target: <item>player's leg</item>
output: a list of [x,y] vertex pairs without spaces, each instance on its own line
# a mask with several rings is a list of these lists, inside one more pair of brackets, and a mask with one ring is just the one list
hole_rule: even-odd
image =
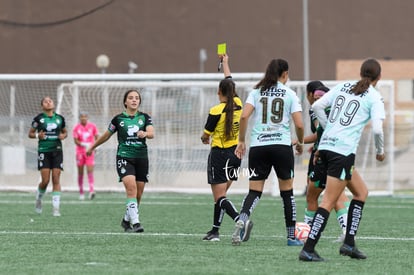
[[[126,210],[123,221],[124,221],[130,224],[134,224],[138,223],[139,220],[138,215],[138,211],[137,190],[137,186],[136,182],[135,177],[134,175],[127,175],[122,178],[122,182],[124,186],[126,194]],[[129,231],[127,227],[124,227],[125,231]]]
[[232,245],[240,245],[240,241],[248,241],[250,236],[251,231],[253,226],[253,222],[249,219],[251,215],[258,203],[260,199],[263,192],[264,184],[265,180],[249,180],[249,191],[243,200],[239,218],[235,226],[235,230],[232,236]]
[[251,147],[249,151],[248,164],[248,168],[250,173],[249,178],[249,191],[243,200],[241,209],[239,219],[236,223],[234,232],[232,236],[232,245],[240,245],[240,241],[246,241],[249,239],[253,224],[250,217],[254,209],[257,205],[261,197],[263,190],[265,181],[271,172],[271,164],[268,156],[272,153],[266,148],[270,146],[260,146],[256,147]]
[[42,213],[42,199],[46,192],[50,179],[52,165],[51,160],[50,153],[38,153],[38,169],[40,172],[41,180],[37,187],[35,205],[35,210],[38,214]]
[[307,174],[307,180],[305,188],[303,194],[305,196],[307,195],[307,191],[309,186],[310,183],[311,185],[311,176],[314,170],[314,164],[313,162],[315,150],[313,150],[313,146],[312,144],[312,148],[310,152],[311,153],[309,158]]
[[93,154],[89,156],[86,156],[85,163],[87,170],[87,174],[89,189],[89,199],[93,199],[95,198],[94,181],[94,164],[95,166],[94,159],[94,154]]
[[293,150],[291,146],[278,145],[273,148],[271,158],[271,162],[274,169],[278,178],[280,194],[283,202],[283,208],[284,212],[285,224],[287,235],[287,246],[300,246],[304,243],[295,238],[295,231],[297,211],[295,198],[293,192],[294,168],[294,155]]
[[53,216],[60,216],[60,207],[61,187],[60,180],[61,172],[63,169],[63,152],[62,151],[53,153],[52,166],[52,181],[53,187],[52,196]]
[[49,168],[42,168],[41,170],[40,168],[41,181],[38,185],[36,193],[35,204],[35,211],[39,214],[43,213],[42,212],[42,200],[46,192],[50,177],[51,171],[51,169]]
[[295,238],[296,213],[296,205],[295,198],[293,192],[293,178],[289,179],[283,179],[279,178],[279,185],[280,195],[282,199],[284,212],[285,224],[287,235],[287,246],[299,246],[303,245],[303,242]]
[[249,153],[248,168],[250,172],[249,179],[249,191],[242,203],[242,207],[240,212],[240,216],[239,220],[244,222],[248,221],[250,216],[257,205],[261,197],[264,188],[264,184],[271,171],[271,164],[267,158],[266,154],[270,154],[267,148],[259,147],[251,147]]
[[139,211],[140,205],[144,191],[146,182],[148,181],[148,176],[149,166],[148,159],[134,159],[135,180],[136,190],[136,216],[130,216],[130,223],[132,226],[132,232],[142,233],[144,229],[141,224],[140,219]]
[[78,174],[77,176],[78,180],[79,195],[79,199],[82,200],[84,200],[84,191],[83,186],[84,174],[84,170],[85,160],[84,155],[80,153],[76,153],[77,170]]
[[238,221],[239,214],[233,203],[227,198],[227,191],[230,187],[233,181],[238,179],[238,172],[241,162],[234,154],[235,146],[228,148],[212,148],[209,155],[208,162],[207,177],[208,175],[208,182],[211,188],[214,200],[213,227],[202,240],[215,241],[219,241],[219,231],[225,212],[235,221]]
[[314,217],[317,209],[318,207],[318,200],[321,193],[323,189],[317,187],[318,183],[311,180],[308,186],[306,197],[307,206],[305,209],[305,213],[304,222],[311,226]]
[[53,168],[52,171],[52,179],[53,187],[52,196],[53,216],[55,216],[57,217],[61,215],[60,212],[60,208],[61,188],[60,181],[61,169],[59,168]]
[[219,173],[224,166],[218,164],[221,162],[221,149],[217,148],[212,148],[208,156],[207,165],[207,181],[210,186],[213,196],[214,203],[213,208],[213,222],[212,229],[206,233],[202,240],[207,241],[219,241],[219,230],[222,220],[224,216],[224,211],[217,203],[218,197],[225,196],[227,188],[224,184],[225,180],[221,181],[218,180],[220,174]]
[[226,198],[226,192],[228,188],[227,183],[212,183],[210,185],[212,192],[214,200],[214,204],[213,221],[212,230],[208,231],[205,237],[203,237],[203,240],[208,241],[219,241],[219,231],[224,215],[225,211],[226,210],[221,208],[220,202]]
[[334,241],[338,242],[343,242],[345,237],[347,224],[349,203],[350,203],[349,199],[346,195],[345,192],[343,192],[336,203],[334,209],[335,207],[336,216],[338,223],[341,229],[342,234],[341,235],[337,240]]
[[310,179],[311,183],[309,186],[309,193],[307,196],[307,209],[305,209],[305,222],[311,226],[314,217],[318,207],[319,203],[318,204],[319,197],[323,190],[325,189],[327,176],[327,165],[318,158],[315,159],[313,156],[312,161],[314,163],[313,167],[313,171],[311,171],[310,175]]
[[346,181],[330,176],[328,176],[324,195],[315,215],[308,238],[305,243],[303,248],[299,255],[299,259],[303,261],[321,261],[325,260],[316,253],[315,248],[325,227],[326,227],[329,217],[330,212],[335,204],[340,195],[343,191],[346,185]]
[[319,153],[322,163],[327,164],[327,179],[325,191],[321,202],[315,215],[308,238],[302,250],[299,255],[299,260],[306,261],[324,261],[315,251],[315,248],[325,227],[326,227],[329,217],[330,211],[334,208],[335,204],[351,178],[352,173],[353,161],[352,163],[353,158],[348,156],[346,157],[330,151],[320,151]]
[[118,175],[120,180],[123,184],[125,189],[126,197],[126,208],[124,216],[121,222],[121,225],[125,232],[132,232],[131,224],[137,223],[138,219],[138,211],[137,190],[135,166],[135,163],[131,162],[133,160],[120,157],[117,156],[116,161],[116,166]]
[[221,165],[221,174],[218,178],[222,180],[223,184],[218,184],[223,186],[222,188],[220,185],[218,192],[213,191],[213,194],[215,201],[223,211],[229,215],[236,223],[239,218],[239,214],[237,210],[232,202],[227,196],[227,191],[231,186],[233,182],[238,180],[239,172],[241,161],[234,153],[236,146],[232,146],[234,147],[224,149],[222,153],[221,162],[220,167]]
[[362,213],[365,202],[368,195],[368,190],[366,186],[364,181],[358,172],[355,169],[352,174],[352,177],[347,186],[349,190],[353,193],[353,198],[350,203],[348,213],[347,226],[346,235],[344,240],[344,244],[340,247],[340,254],[343,255],[358,259],[365,259],[366,255],[357,249],[355,245],[355,237],[357,233],[360,223],[362,217]]

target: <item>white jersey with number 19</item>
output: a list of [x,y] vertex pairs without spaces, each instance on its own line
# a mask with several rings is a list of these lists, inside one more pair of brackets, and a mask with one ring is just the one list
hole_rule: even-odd
[[253,129],[252,127],[250,146],[252,147],[257,146],[276,145],[274,144],[285,145],[291,145],[291,130],[290,126],[291,122],[291,114],[297,112],[301,112],[302,108],[299,99],[294,91],[280,82],[278,82],[277,86],[273,86],[265,91],[261,91],[260,88],[251,91],[245,103],[254,106],[253,121]]
[[[345,156],[356,153],[363,129],[370,120],[385,120],[385,111],[383,98],[377,90],[371,85],[366,91],[359,95],[353,94],[350,90],[357,82],[346,82],[336,86],[327,93],[320,99],[313,104],[312,107],[320,123],[324,130],[318,149],[332,151]],[[324,109],[331,105],[331,109],[329,117],[327,119]]]

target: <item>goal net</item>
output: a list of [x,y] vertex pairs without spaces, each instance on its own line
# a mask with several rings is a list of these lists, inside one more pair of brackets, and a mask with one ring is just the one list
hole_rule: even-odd
[[[61,181],[63,190],[77,190],[77,173],[75,159],[75,147],[72,134],[73,127],[78,121],[80,110],[89,113],[89,120],[97,125],[101,135],[105,131],[113,116],[123,111],[123,95],[129,88],[141,91],[142,99],[140,110],[151,115],[155,130],[155,138],[147,141],[149,147],[150,177],[147,190],[187,192],[197,192],[210,191],[206,175],[207,159],[210,147],[201,143],[200,139],[210,107],[218,103],[217,88],[222,75],[218,74],[205,76],[181,75],[179,79],[171,79],[167,81],[150,77],[137,80],[136,78],[112,79],[107,75],[105,79],[69,79],[0,81],[2,101],[0,107],[0,138],[2,146],[2,169],[0,175],[0,189],[35,188],[39,177],[36,159],[37,141],[26,138],[31,120],[36,114],[41,112],[40,101],[43,96],[51,95],[55,102],[57,112],[65,117],[69,136],[64,142],[64,170]],[[358,149],[356,166],[365,179],[370,190],[385,194],[391,194],[395,188],[393,181],[394,167],[393,153],[388,153],[385,163],[376,162],[371,127],[366,127]],[[118,182],[115,166],[117,140],[115,136],[99,147],[96,153],[95,182],[96,190],[117,191],[123,190],[122,184]],[[393,81],[380,81],[378,87],[386,101],[387,117],[385,128],[386,152],[393,152],[394,137],[393,106]],[[294,191],[301,192],[305,189],[309,153],[305,152],[300,156],[296,156]],[[261,76],[260,74],[241,75],[234,74],[238,94],[244,102],[248,94]],[[303,116],[306,134],[310,134],[308,110],[309,106],[306,100],[306,81],[291,81],[287,84],[296,91],[303,104]],[[238,182],[234,184],[231,191],[245,193],[248,187],[247,158],[243,160]],[[274,194],[278,194],[275,174],[270,177],[265,191]],[[337,81],[325,81],[326,85],[332,87]],[[16,155],[25,158],[18,161]],[[12,168],[14,162],[20,162],[13,166],[18,168]]]

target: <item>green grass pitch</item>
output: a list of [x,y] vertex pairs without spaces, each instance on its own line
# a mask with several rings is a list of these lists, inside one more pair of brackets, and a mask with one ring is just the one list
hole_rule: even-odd
[[[61,217],[52,217],[51,195],[47,194],[44,200],[43,214],[39,215],[34,212],[34,193],[18,193],[2,192],[0,196],[0,274],[414,274],[413,260],[414,242],[414,202],[413,198],[369,197],[366,205],[357,239],[357,246],[368,255],[368,260],[356,260],[338,255],[339,243],[332,242],[341,234],[333,212],[330,217],[329,223],[317,247],[318,253],[328,261],[320,263],[306,263],[298,261],[299,247],[287,247],[281,198],[264,194],[252,216],[254,226],[250,240],[237,247],[231,245],[231,235],[234,224],[227,215],[220,231],[221,242],[202,242],[202,237],[210,229],[212,221],[212,195],[165,193],[145,193],[140,208],[141,221],[145,229],[143,234],[124,233],[119,225],[124,211],[125,195],[121,193],[98,193],[94,201],[79,201],[77,193],[63,193],[61,201]],[[305,197],[296,197],[298,209],[298,220],[303,221]],[[243,196],[230,194],[229,197],[239,210]]]

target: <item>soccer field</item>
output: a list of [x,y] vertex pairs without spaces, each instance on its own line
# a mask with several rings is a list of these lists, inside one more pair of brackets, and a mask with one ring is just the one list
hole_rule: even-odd
[[[317,247],[318,253],[328,261],[320,263],[307,263],[298,261],[299,247],[287,247],[281,198],[264,195],[251,217],[255,224],[249,241],[237,246],[231,246],[231,235],[234,223],[226,216],[221,228],[220,242],[202,242],[202,237],[210,229],[212,221],[212,195],[165,193],[145,193],[140,209],[141,221],[146,231],[141,234],[124,233],[120,225],[125,203],[124,193],[99,193],[94,201],[78,201],[78,193],[62,193],[61,217],[53,217],[50,193],[44,199],[43,214],[39,215],[34,212],[34,193],[14,193],[2,192],[0,196],[1,215],[0,242],[0,274],[7,274],[413,274],[414,229],[414,200],[410,198],[370,197],[367,202],[357,239],[357,246],[368,255],[368,260],[355,260],[339,255],[339,244],[334,242],[341,233],[333,212],[330,217],[329,223]],[[298,220],[303,221],[304,197],[297,197]],[[243,195],[229,195],[239,210]]]

